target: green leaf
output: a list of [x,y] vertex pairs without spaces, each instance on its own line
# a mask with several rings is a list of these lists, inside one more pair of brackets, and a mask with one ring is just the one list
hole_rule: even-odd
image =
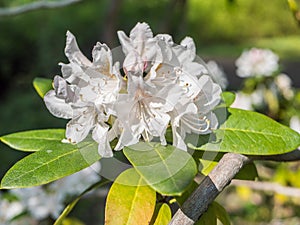
[[224,207],[220,205],[220,204],[215,201],[213,203],[212,201],[211,207],[212,207],[215,214],[218,220],[219,219],[222,223],[224,225],[229,225],[231,224],[230,219],[228,214],[224,208]]
[[195,224],[196,225],[217,225],[217,219],[219,219],[222,223],[224,225],[229,225],[231,224],[229,216],[225,209],[219,204],[215,201],[210,204],[208,209],[200,218]]
[[230,108],[228,109],[229,115],[227,121],[221,125],[219,129],[214,132],[215,138],[204,145],[196,147],[191,144],[187,144],[192,148],[198,150],[225,152],[231,152],[252,155],[263,155],[282,154],[296,149],[300,144],[300,134],[293,130],[281,124],[262,114],[258,113],[239,109]]
[[53,89],[52,84],[52,80],[50,79],[44,78],[40,78],[38,77],[33,80],[33,85],[35,89],[39,95],[39,96],[43,98],[46,93],[50,90]]
[[85,224],[76,218],[66,218],[62,223],[62,225],[85,225]]
[[65,130],[63,129],[46,129],[42,130],[36,130],[20,132],[10,134],[0,137],[1,141],[9,146],[14,149],[23,151],[30,152],[48,149],[68,148],[71,145],[63,143],[62,142],[63,138],[64,140],[65,134]]
[[69,213],[70,213],[77,203],[81,198],[83,196],[88,192],[96,188],[102,187],[103,186],[109,183],[111,181],[105,180],[107,179],[102,178],[102,180],[98,182],[97,183],[92,185],[83,192],[70,203],[66,206],[64,210],[61,214],[57,219],[54,224],[55,225],[59,225],[64,224]]
[[160,209],[156,218],[154,225],[166,225],[170,222],[172,214],[171,216],[171,210],[168,204],[164,203],[160,208]]
[[214,210],[212,206],[212,204],[210,205],[209,206],[207,210],[200,218],[195,224],[196,225],[217,225],[217,218]]
[[163,195],[181,195],[191,182],[195,176],[197,172],[197,168],[195,162],[190,154],[171,145],[163,146],[158,143],[141,142],[134,145],[127,147],[123,149],[125,155],[132,164],[147,183],[149,185],[158,192]]
[[228,107],[234,102],[235,98],[236,97],[234,93],[230,92],[223,92],[221,95],[222,98],[226,106],[227,107]]
[[258,174],[257,169],[254,163],[249,163],[242,167],[242,168],[234,178],[234,179],[247,180],[256,180],[254,179],[258,178]]
[[98,153],[98,143],[89,139],[76,145],[69,144],[67,148],[45,149],[35,152],[17,162],[14,166],[10,168],[1,181],[1,189],[22,188],[45,184],[50,182],[72,174],[81,170],[89,166],[100,159],[100,155]]
[[155,208],[156,194],[154,190],[147,186],[140,175],[136,172],[134,168],[132,168],[125,171],[119,175],[113,184],[108,194],[107,199],[105,213],[105,225],[122,225],[131,224],[148,225],[150,221]]

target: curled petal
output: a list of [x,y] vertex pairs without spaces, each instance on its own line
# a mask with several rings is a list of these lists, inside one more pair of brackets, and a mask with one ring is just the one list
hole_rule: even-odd
[[74,63],[65,64],[63,63],[59,63],[60,67],[61,65],[61,70],[63,77],[68,83],[76,85],[79,87],[84,87],[88,85],[89,77],[85,74],[80,66]]
[[117,33],[120,43],[121,43],[124,54],[126,55],[134,48],[131,45],[131,41],[123,31],[118,31]]
[[73,114],[73,110],[70,104],[66,103],[65,100],[57,97],[54,90],[50,90],[44,97],[44,101],[48,110],[50,111],[50,113],[57,117],[61,118],[68,119],[72,118]]
[[130,127],[127,126],[127,124],[123,124],[122,129],[123,129],[121,134],[119,138],[119,140],[115,148],[115,150],[120,150],[125,146],[129,146],[138,143],[140,136],[140,134],[136,133],[138,132],[134,133],[132,132],[130,128]]
[[96,68],[97,71],[105,75],[110,76],[112,73],[112,54],[110,50],[106,44],[102,44],[98,42],[94,47],[92,52],[93,58],[93,64]]
[[83,115],[79,115],[71,120],[67,125],[66,130],[66,137],[69,142],[74,143],[78,143],[85,139],[89,133],[89,131],[93,128],[95,121],[94,111],[90,109],[88,109],[81,114]]
[[187,151],[187,147],[184,141],[186,135],[184,131],[181,127],[173,127],[172,125],[173,141],[173,146],[175,146],[177,148],[181,149],[185,151]]
[[108,137],[107,133],[108,135],[109,126],[103,123],[104,124],[97,124],[94,129],[92,133],[92,137],[98,144],[99,142],[98,149],[98,153],[103,157],[112,157],[113,155],[113,153],[109,143]]
[[77,44],[76,39],[73,34],[69,31],[67,31],[66,37],[67,35],[66,41],[65,54],[69,60],[71,62],[75,63],[79,65],[86,66],[91,66],[92,64],[82,53],[79,48]]
[[142,23],[140,23],[138,22],[135,27],[131,30],[129,38],[137,42],[142,42],[147,39],[152,38],[153,38],[153,34],[148,24],[144,22]]
[[188,50],[189,50],[190,53],[195,56],[196,52],[196,49],[195,44],[192,38],[187,36],[188,37],[186,37],[181,41],[180,45],[184,47]]
[[57,97],[65,100],[66,103],[72,102],[76,102],[77,99],[76,92],[78,92],[78,91],[75,86],[68,85],[66,81],[62,78],[59,76],[55,76],[54,80],[53,84],[54,83],[55,92]]

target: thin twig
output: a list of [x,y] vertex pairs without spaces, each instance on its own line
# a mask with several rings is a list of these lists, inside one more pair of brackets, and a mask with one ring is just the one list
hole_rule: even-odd
[[20,6],[4,8],[0,8],[0,17],[9,16],[13,16],[31,11],[39,9],[52,8],[64,7],[68,5],[80,2],[82,0],[63,0],[59,1],[38,1],[26,4]]
[[171,221],[168,225],[193,225],[199,218],[207,209],[209,205],[217,196],[230,182],[233,178],[240,170],[244,165],[251,161],[248,157],[243,155],[232,153],[226,153],[222,158],[214,169],[204,179],[197,188],[185,202],[180,209],[176,212]]
[[298,188],[283,186],[277,183],[271,182],[252,181],[248,180],[232,180],[231,185],[236,186],[241,186],[248,187],[254,190],[265,191],[269,191],[273,192],[287,196],[296,197],[300,198],[300,189]]

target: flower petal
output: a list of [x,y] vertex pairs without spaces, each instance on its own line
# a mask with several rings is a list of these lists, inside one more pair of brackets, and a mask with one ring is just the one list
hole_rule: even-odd
[[71,62],[75,63],[79,65],[86,66],[91,66],[92,64],[82,53],[79,48],[77,44],[76,39],[73,34],[69,31],[67,31],[66,37],[67,35],[66,41],[65,54],[69,60]]
[[95,121],[95,113],[91,106],[90,108],[85,109],[87,110],[80,115],[79,115],[71,120],[67,125],[66,130],[66,137],[69,142],[74,143],[78,143],[85,139],[94,125]]
[[47,108],[50,112],[52,114],[57,117],[61,118],[68,119],[72,118],[73,114],[73,110],[70,104],[66,103],[65,100],[57,97],[54,90],[50,90],[44,97],[44,101]]
[[99,142],[98,149],[98,153],[103,157],[112,157],[113,155],[113,153],[108,140],[108,134],[109,126],[105,124],[97,124],[94,129],[92,133],[92,137],[98,144]]

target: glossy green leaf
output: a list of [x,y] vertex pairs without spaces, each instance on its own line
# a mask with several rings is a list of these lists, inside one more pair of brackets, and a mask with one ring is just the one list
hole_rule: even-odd
[[45,149],[35,152],[22,159],[13,166],[9,170],[2,179],[1,184],[1,189],[22,188],[45,184],[50,182],[72,174],[86,168],[100,159],[100,155],[98,153],[98,143],[92,140],[87,140],[75,145],[69,144],[68,148]]
[[1,141],[9,146],[14,149],[23,151],[30,152],[48,149],[69,148],[70,144],[61,143],[65,136],[65,130],[63,129],[44,129],[42,130],[35,130],[19,132],[10,134],[0,137]]
[[189,143],[189,147],[198,150],[225,152],[231,152],[252,155],[268,155],[285,153],[296,149],[300,144],[300,134],[264,115],[255,112],[238,109],[230,108],[228,109],[229,115],[227,121],[217,130],[211,135],[215,138],[211,138],[209,142],[201,146],[196,147]]
[[93,185],[88,188],[77,197],[70,203],[66,206],[64,210],[61,214],[57,219],[53,225],[64,225],[66,220],[66,218],[72,210],[76,205],[81,198],[83,196],[88,192],[92,190],[103,186],[109,183],[111,181],[105,180],[107,179],[102,178],[102,180]]
[[215,201],[211,204],[211,205],[215,214],[217,218],[217,219],[221,221],[223,225],[229,225],[231,224],[230,219],[228,214],[224,208],[224,207],[220,205],[220,204]]
[[155,225],[166,225],[170,222],[172,214],[171,216],[171,210],[168,204],[164,203],[160,208],[154,224]]
[[210,204],[208,209],[200,218],[195,224],[196,225],[218,225],[217,220],[221,221],[223,225],[229,225],[231,224],[229,216],[225,209],[219,204],[215,201]]
[[150,221],[154,211],[156,198],[156,194],[154,190],[147,186],[140,175],[132,168],[125,171],[119,175],[113,184],[108,194],[107,199],[105,213],[105,225],[132,225],[130,224],[148,225]]
[[234,178],[234,179],[247,180],[256,180],[254,179],[258,178],[258,172],[254,163],[248,163],[250,164],[246,164],[238,173]]
[[228,107],[234,102],[236,96],[235,95],[233,92],[223,92],[221,96],[227,108]]
[[124,154],[136,169],[137,171],[151,187],[161,194],[166,195],[181,195],[191,182],[196,174],[197,170],[196,164],[191,155],[188,153],[175,147],[170,145],[164,146],[158,143],[141,142],[134,145],[124,148]]
[[35,89],[39,95],[39,96],[43,98],[46,93],[50,90],[53,89],[52,85],[52,81],[51,79],[36,77],[33,81],[33,85]]

